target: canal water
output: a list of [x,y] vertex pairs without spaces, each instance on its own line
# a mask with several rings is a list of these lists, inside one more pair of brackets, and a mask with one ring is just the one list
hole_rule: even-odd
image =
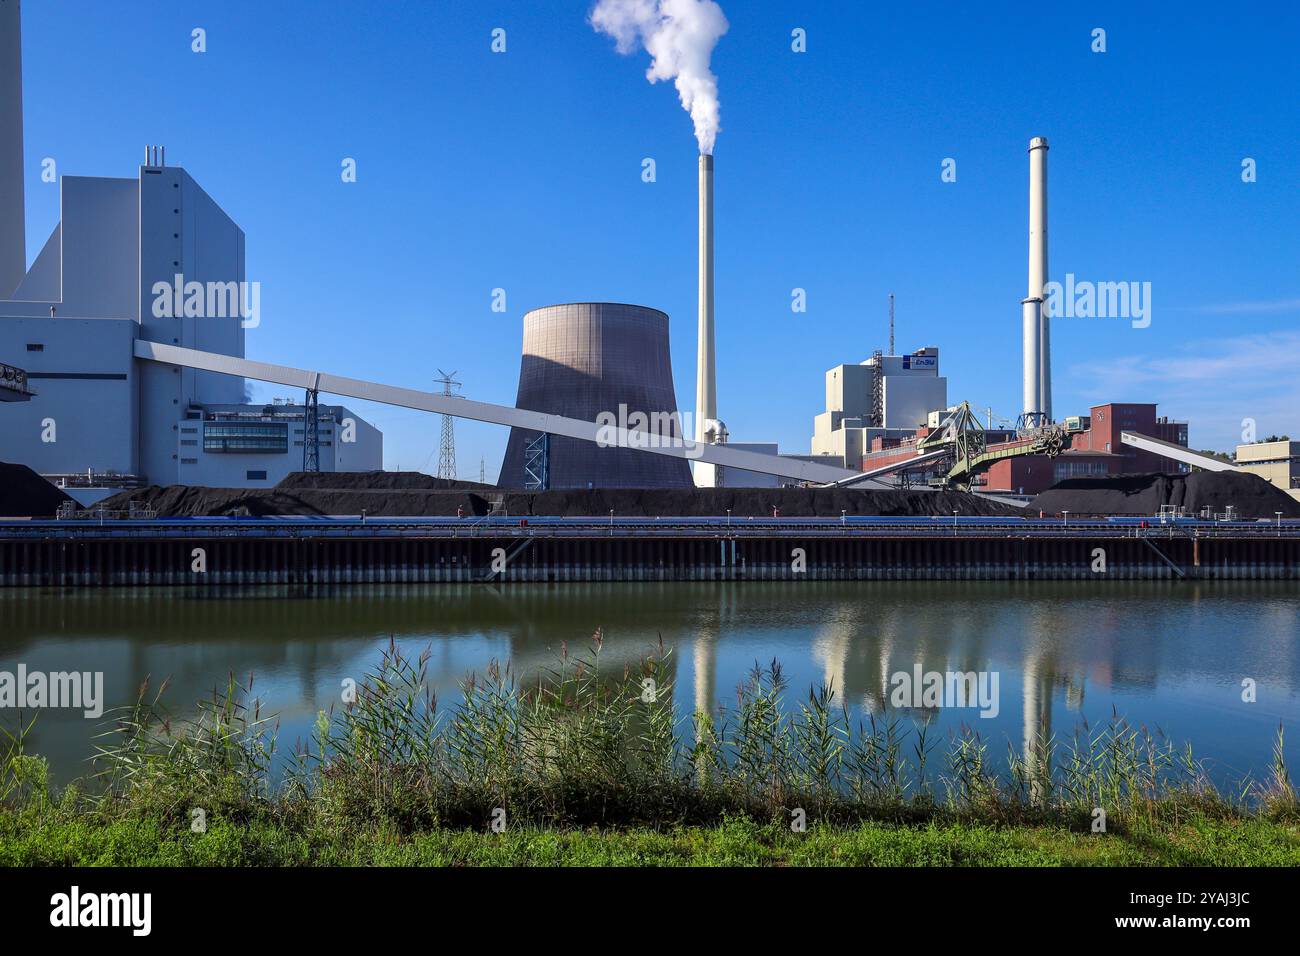
[[[254,675],[254,694],[279,717],[281,749],[308,735],[317,713],[339,703],[343,682],[371,673],[390,637],[413,656],[428,648],[430,681],[442,701],[453,701],[465,676],[497,658],[525,676],[556,664],[563,644],[576,652],[600,629],[603,639],[602,665],[619,672],[663,643],[673,649],[674,705],[685,720],[694,709],[734,705],[736,687],[755,664],[779,660],[790,682],[788,704],[794,708],[812,685],[828,681],[856,715],[882,712],[928,723],[930,734],[945,738],[967,724],[984,736],[996,761],[1035,733],[1067,738],[1086,722],[1096,729],[1115,712],[1193,749],[1220,785],[1267,777],[1277,725],[1285,724],[1291,772],[1300,771],[1300,587],[1275,582],[870,582],[797,583],[358,586],[306,591],[287,588],[54,590],[0,590],[0,672],[102,672],[106,709],[131,703],[143,678],[171,683],[165,699],[174,713],[189,713],[231,674]],[[46,710],[38,715],[27,749],[47,757],[59,782],[84,775],[102,722],[73,710]],[[898,708],[894,697],[901,672],[913,677],[919,673],[976,672],[996,680],[997,695],[983,701],[910,701],[931,706]],[[19,714],[0,709],[0,723],[12,730]],[[1255,702],[1243,701],[1243,682],[1254,682]]]

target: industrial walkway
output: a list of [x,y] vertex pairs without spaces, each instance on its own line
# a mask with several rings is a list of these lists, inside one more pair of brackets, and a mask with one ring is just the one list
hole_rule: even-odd
[[1062,580],[1199,579],[1300,580],[1300,523],[1171,521],[1137,519],[1097,521],[984,518],[830,518],[580,518],[326,518],[18,521],[0,523],[0,587],[84,587],[302,585],[473,582],[492,584],[611,581],[830,580]]
[[1137,537],[1300,538],[1300,519],[1268,520],[1225,520],[1137,518],[1080,519],[1076,518],[1030,519],[978,516],[881,517],[877,516],[809,517],[543,517],[521,516],[421,517],[307,516],[252,518],[211,517],[140,519],[95,518],[76,519],[0,521],[0,539],[143,538],[421,538],[530,537],[553,538],[610,537],[754,538],[819,537],[893,538],[914,537],[1133,538]]

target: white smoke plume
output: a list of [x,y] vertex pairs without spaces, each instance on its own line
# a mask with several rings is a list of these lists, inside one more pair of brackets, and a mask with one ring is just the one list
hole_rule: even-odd
[[619,52],[628,55],[641,46],[652,56],[652,62],[646,74],[649,82],[673,79],[683,107],[691,115],[701,153],[712,154],[716,137],[720,129],[720,109],[716,77],[709,69],[712,50],[729,25],[719,5],[713,0],[600,0],[589,17],[593,28],[614,38]]

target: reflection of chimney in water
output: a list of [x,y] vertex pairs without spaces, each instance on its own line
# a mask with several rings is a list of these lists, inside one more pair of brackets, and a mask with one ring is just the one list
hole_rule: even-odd
[[855,629],[853,624],[845,620],[837,620],[825,626],[814,638],[812,650],[814,659],[821,662],[823,670],[822,682],[833,692],[833,705],[838,705],[845,700],[848,692],[847,675],[847,663]]
[[1072,676],[1067,678],[1065,701],[1068,711],[1077,712],[1081,709],[1084,700],[1086,686],[1081,675],[1076,679]]
[[863,702],[868,711],[875,713],[884,713],[890,696],[891,658],[895,636],[892,617],[889,621],[882,621],[878,652],[875,658],[877,669],[873,675],[875,679],[868,683]]
[[1046,781],[1050,778],[1051,768],[1048,759],[1048,745],[1052,731],[1052,669],[1050,661],[1033,649],[1026,649],[1023,673],[1023,710],[1024,756],[1026,775],[1030,785],[1030,800],[1039,801],[1047,796]]
[[701,633],[695,639],[693,651],[694,673],[694,712],[712,715],[714,703],[714,688],[716,657],[716,638],[712,635],[705,635]]

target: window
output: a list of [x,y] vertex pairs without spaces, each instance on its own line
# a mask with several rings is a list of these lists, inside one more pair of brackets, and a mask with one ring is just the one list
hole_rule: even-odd
[[256,480],[263,481],[267,479],[267,472],[264,470],[248,470],[246,473],[246,480]]
[[1103,461],[1056,461],[1054,469],[1054,478],[1058,481],[1068,478],[1101,475],[1108,474],[1107,464]]
[[204,442],[203,447],[206,452],[218,453],[271,454],[288,452],[287,424],[282,422],[212,422],[204,424]]
[[197,465],[197,458],[183,458],[180,460],[182,465]]
[[191,446],[197,446],[197,439],[184,439],[180,441],[180,445],[184,447]]
[[44,345],[40,343],[28,343],[25,349],[29,352],[44,352]]
[[197,429],[190,427],[184,427],[179,430],[184,434],[197,434]]

